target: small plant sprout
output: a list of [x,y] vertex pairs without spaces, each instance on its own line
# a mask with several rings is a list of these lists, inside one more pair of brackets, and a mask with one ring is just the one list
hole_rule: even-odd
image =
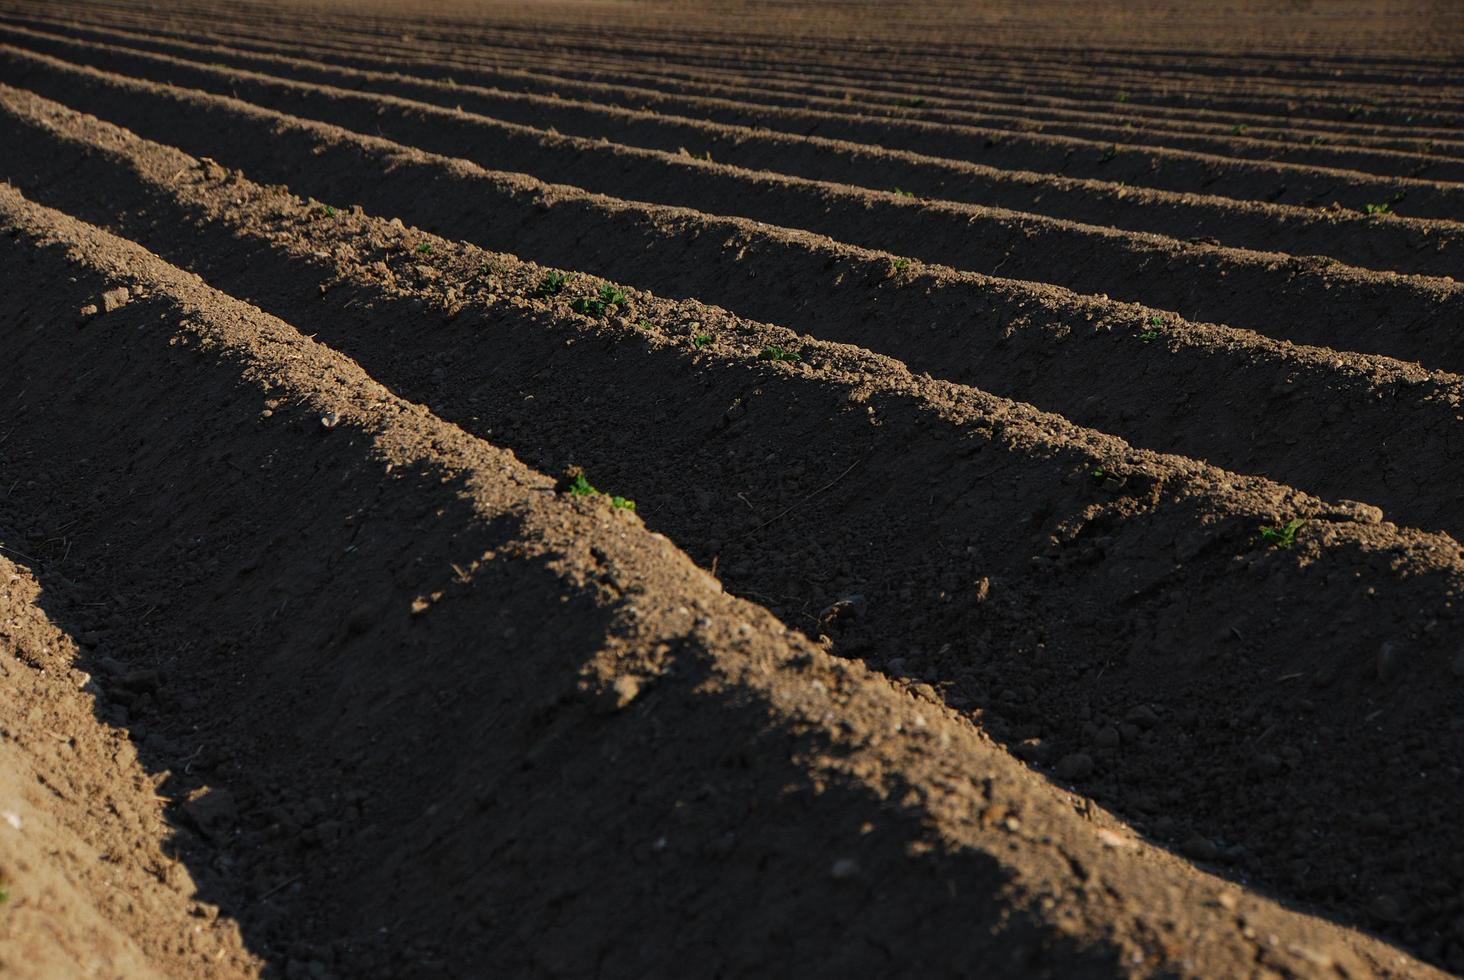
[[337,213],[336,209],[332,206],[328,205],[323,206],[325,212],[327,216],[331,217],[335,217]]
[[573,497],[583,497],[606,496],[613,508],[635,511],[636,507],[635,501],[616,495],[607,495],[590,484],[582,469],[572,468],[561,483],[559,488],[561,492]]
[[693,344],[697,349],[713,342],[712,335],[704,333],[698,333],[692,337]]
[[546,298],[559,295],[564,289],[570,279],[565,273],[554,270],[545,273],[535,289],[535,295]]
[[1367,215],[1382,215],[1391,212],[1391,205],[1387,202],[1380,203],[1368,203],[1364,205],[1364,210]]
[[642,318],[637,321],[636,326],[638,329],[645,330],[649,330],[652,328],[652,324],[647,318]]
[[623,290],[608,283],[602,284],[595,298],[581,297],[571,302],[571,309],[581,314],[601,318],[605,317],[611,307],[623,309],[629,305]]
[[1163,317],[1158,315],[1151,315],[1146,322],[1147,329],[1140,333],[1139,338],[1143,343],[1151,343],[1159,338],[1160,334],[1159,330],[1164,324]]
[[1298,531],[1307,522],[1303,518],[1294,518],[1284,524],[1272,526],[1261,526],[1260,531],[1260,539],[1274,548],[1290,548],[1295,542]]
[[1119,149],[1116,144],[1110,144],[1103,152],[1100,157],[1100,162],[1106,163],[1114,159],[1118,155]]
[[1091,472],[1092,477],[1096,479],[1102,479],[1106,474],[1106,469],[1100,465],[1094,467]]
[[1116,96],[1116,101],[1120,103],[1127,103],[1130,99],[1130,94],[1126,91],[1119,91]]
[[895,271],[900,272],[905,270],[910,265],[910,258],[896,258],[893,264]]
[[784,362],[794,362],[801,361],[801,354],[776,345],[764,346],[757,359]]
[[916,195],[912,192],[903,189],[897,186],[893,188],[893,193],[899,196],[909,199],[914,199]]
[[431,244],[427,242],[422,242],[416,246],[415,251],[419,254],[430,254],[433,250]]
[[1231,131],[1233,136],[1244,136],[1248,129],[1249,128],[1247,124],[1242,123],[1234,125]]

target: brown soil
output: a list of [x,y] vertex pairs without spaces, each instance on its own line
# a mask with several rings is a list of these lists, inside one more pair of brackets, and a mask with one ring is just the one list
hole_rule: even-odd
[[[177,6],[146,18],[131,0],[53,5],[0,2],[0,239],[7,275],[0,380],[0,967],[5,976],[350,977],[875,975],[1419,977],[1464,970],[1464,660],[1455,607],[1464,582],[1461,416],[1456,151],[1464,78],[1437,37],[1429,53],[1340,39],[1367,15],[1343,4],[1280,47],[1247,3],[1226,4],[1247,52],[1211,51],[1163,20],[1127,45],[1118,5],[1085,56],[1037,62],[970,11],[935,45],[921,16],[889,26],[857,6],[776,9],[783,32],[742,31],[710,8],[667,30],[655,5],[496,7],[411,20],[382,5]],[[1111,120],[1093,93],[1163,77],[1161,95],[1127,110],[1151,186],[1130,191],[1077,154]],[[1273,125],[1227,150],[1216,115],[1286,103]],[[1388,187],[1407,187],[1396,217],[1340,213]],[[768,128],[751,130],[718,107],[754,95]],[[907,114],[829,106],[838,86]],[[965,154],[963,139],[984,125],[1004,151]],[[1348,116],[1348,98],[1390,107]],[[924,88],[943,104],[901,107]],[[576,471],[605,493],[574,493]],[[901,152],[899,132],[934,142]]]

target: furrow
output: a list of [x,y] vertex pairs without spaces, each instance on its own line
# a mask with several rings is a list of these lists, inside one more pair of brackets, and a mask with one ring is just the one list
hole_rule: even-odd
[[[212,882],[265,950],[310,948],[324,939],[343,973],[385,975],[426,960],[458,973],[489,957],[511,971],[612,962],[616,972],[654,972],[721,963],[752,972],[767,964],[764,941],[733,952],[713,939],[732,925],[757,936],[794,914],[810,935],[778,962],[840,972],[867,965],[869,953],[839,940],[852,927],[924,972],[979,961],[998,976],[1200,974],[1191,956],[1241,969],[1255,951],[1234,929],[1218,883],[1137,842],[1104,846],[1088,821],[939,704],[903,693],[859,666],[835,661],[763,612],[726,596],[672,547],[605,502],[552,495],[549,480],[380,386],[351,361],[122,243],[2,192],[0,215],[19,230],[0,245],[30,272],[6,302],[49,325],[47,345],[15,345],[3,375],[66,396],[14,446],[40,474],[14,504],[44,519],[81,518],[98,537],[65,581],[50,567],[39,573],[60,606],[123,581],[165,597],[157,625],[124,623],[107,642],[137,644],[132,657],[164,666],[179,703],[157,710],[159,731],[203,721],[228,743],[232,765],[210,768],[214,785],[232,787],[246,840],[181,841],[185,861],[213,867]],[[925,466],[967,458],[932,436],[938,429],[1041,480],[1125,449],[994,399],[921,385],[883,364],[873,387],[839,369],[859,362],[831,349],[820,379],[726,352],[702,371],[715,387],[743,373],[806,420],[858,384],[890,424],[919,420]],[[1165,520],[1250,521],[1272,505],[1312,506],[1266,483],[1230,484],[1218,472],[1152,455],[1116,460],[1140,495],[1098,502],[1115,516],[1114,550],[1150,538]],[[1437,608],[1464,579],[1430,538],[1340,522],[1313,532],[1326,571],[1372,578],[1374,553],[1423,573],[1384,608]],[[1323,955],[1358,976],[1380,975],[1394,963],[1431,975],[1376,941],[1341,933],[1262,898],[1246,897],[1246,920],[1287,938],[1276,962],[1298,965]],[[304,865],[300,889],[258,897],[279,867],[299,866],[297,834],[261,832],[295,793],[327,797],[377,828]],[[504,373],[558,325],[558,359],[605,359],[603,340],[529,304],[505,302],[495,317],[506,334]],[[1165,915],[1207,926],[1180,956],[1109,937],[1104,923],[1135,916],[1165,936]],[[256,636],[281,590],[294,611],[267,655],[240,663],[230,644]],[[119,281],[137,298],[84,329],[65,321],[78,302]],[[890,434],[852,410],[826,429],[825,452]],[[490,893],[514,914],[462,924],[458,895]],[[177,542],[217,538],[223,545],[185,565],[155,543],[159,525]],[[833,901],[803,884],[853,866],[851,895]],[[1429,718],[1447,699],[1406,679],[1411,719]],[[543,939],[570,927],[583,944],[545,961]],[[626,359],[649,366],[679,344],[651,345]],[[1153,856],[1140,873],[1115,867],[1135,848]],[[1270,561],[1284,579],[1308,575],[1296,561]],[[696,926],[665,909],[696,901]],[[554,621],[552,644],[521,624]],[[504,270],[521,299],[529,282],[518,268]],[[1284,616],[1268,649],[1284,661]],[[210,406],[206,412],[170,412],[177,401]],[[878,881],[882,901],[867,900],[864,881]],[[396,753],[372,747],[389,729]],[[713,860],[704,841],[729,842]],[[215,683],[222,660],[235,682]],[[96,452],[98,433],[118,448]]]
[[[670,80],[660,88],[643,87],[663,78],[644,64],[601,70],[587,68],[583,57],[546,66],[554,75],[511,67],[505,52],[478,45],[469,53],[456,53],[452,47],[428,47],[415,40],[410,44],[383,45],[333,41],[319,23],[313,24],[309,43],[279,31],[258,33],[250,21],[222,29],[226,22],[216,17],[191,29],[161,31],[155,16],[136,18],[108,18],[103,23],[146,30],[149,37],[167,36],[180,41],[217,40],[232,47],[269,53],[302,55],[350,65],[386,61],[460,78],[494,66],[495,72],[539,77],[554,86],[615,83],[633,79],[643,81],[639,91],[665,97],[697,92],[718,97],[726,92],[722,87]],[[1077,117],[1125,121],[1163,127],[1192,123],[1230,133],[1238,123],[1236,114],[1141,105],[1130,100],[1094,107],[1091,101],[1056,98],[1025,91],[1019,100],[1023,111],[1062,111]],[[1301,129],[1309,140],[1314,134],[1341,141],[1370,140],[1414,150],[1457,146],[1458,128],[1432,129],[1416,124],[1390,125],[1331,120],[1325,130]],[[893,99],[895,115],[922,117],[926,115],[910,103],[965,105],[970,101],[969,93],[943,100],[927,87],[885,82],[880,90],[863,89],[860,104],[843,101],[849,85],[807,89],[832,93],[836,98],[817,103],[821,109],[836,112],[886,111],[877,98]],[[25,22],[44,29],[84,29],[74,21],[50,19],[30,14]],[[1294,114],[1270,117],[1274,125],[1296,126]],[[805,102],[791,93],[773,102],[797,107]],[[789,83],[795,92],[810,84],[801,76]],[[1268,117],[1251,117],[1248,121],[1258,124]],[[993,108],[1007,103],[991,102]]]
[[[1030,169],[1123,182],[1165,190],[1288,203],[1330,204],[1335,201],[1356,210],[1385,204],[1401,213],[1421,217],[1455,218],[1464,211],[1464,185],[1402,177],[1378,177],[1358,172],[1271,162],[1237,160],[1186,151],[1112,144],[1064,137],[1049,137],[970,127],[887,119],[881,121],[881,143],[891,147],[935,155],[960,158],[1010,169]],[[60,39],[8,26],[5,35],[28,48],[128,73],[181,77],[184,72],[196,72],[189,84],[205,87],[224,85],[220,71],[168,56],[131,52],[119,46]],[[810,134],[859,140],[859,133],[848,131],[849,118],[824,115]],[[797,111],[761,109],[763,115]]]
[[[382,95],[366,95],[235,71],[171,63],[159,75],[204,83],[286,111],[385,135],[406,144],[612,194],[791,225],[863,246],[965,269],[976,269],[1144,302],[1194,320],[1230,323],[1298,341],[1342,348],[1353,346],[1446,369],[1454,367],[1451,337],[1438,331],[1464,301],[1464,287],[1440,280],[1370,273],[1327,262],[1191,244],[955,204],[930,202],[729,167],[670,154],[566,137]],[[180,113],[240,112],[239,103],[122,78],[16,49],[6,49],[0,67],[6,79],[166,142]],[[1420,357],[1419,349],[1440,351],[1440,358]],[[1102,250],[1106,262],[1093,263],[1094,248]]]
[[[646,212],[545,187],[504,187],[485,175],[450,177],[390,150],[314,141],[257,140],[240,128],[242,138],[267,147],[275,169],[249,169],[268,180],[286,179],[329,200],[364,202],[369,208],[554,266],[588,272],[673,296],[716,301],[739,313],[900,358],[914,369],[1036,405],[1145,447],[1185,453],[1242,472],[1258,472],[1322,496],[1378,504],[1394,521],[1464,537],[1464,514],[1452,489],[1464,478],[1458,439],[1464,380],[1388,361],[1280,344],[1243,332],[1165,319],[1148,310],[937,269],[895,269],[888,257],[670,210]],[[177,187],[172,176],[192,166],[192,160],[15,90],[0,90],[4,129],[17,152],[0,167],[1,176],[44,202],[132,237],[176,264],[193,267],[226,289],[275,309],[269,283],[290,281],[292,264],[310,268],[309,282],[330,280],[332,262],[314,259],[350,247],[325,220],[306,225],[289,256],[273,255],[274,228],[249,225],[246,212],[229,204],[243,182]],[[479,202],[476,215],[456,222],[449,210],[416,207],[416,188],[427,182]],[[796,293],[766,289],[765,282],[801,282]],[[600,232],[592,239],[575,234],[591,220]],[[1400,427],[1415,434],[1405,442],[1391,438]],[[1301,443],[1298,430],[1317,434]]]
[[[1130,144],[1148,142],[1222,156],[1298,162],[1391,175],[1457,181],[1464,173],[1464,143],[1413,138],[1405,142],[1369,137],[1340,138],[1338,134],[1303,130],[1276,130],[1236,123],[1224,126],[1158,127],[1139,118],[1115,118],[1114,112],[1046,113],[1033,106],[939,98],[926,93],[898,95],[880,91],[860,90],[856,101],[850,89],[803,83],[812,96],[805,99],[781,89],[746,84],[743,77],[731,74],[694,88],[717,94],[720,108],[732,102],[740,119],[756,112],[759,106],[783,104],[834,112],[867,113],[884,100],[888,111],[923,120],[1076,136],[1085,139]],[[331,82],[341,74],[322,70],[320,63],[304,64],[247,54],[223,45],[159,40],[150,33],[76,28],[62,22],[27,18],[12,23],[45,31],[64,30],[69,37],[104,42],[124,41],[133,48],[197,58],[199,51],[225,63],[309,80]],[[562,94],[565,79],[549,76],[540,83]],[[453,68],[439,64],[437,73],[447,75]],[[614,133],[622,142],[626,135],[618,128]],[[406,95],[394,86],[385,89]]]
[[[536,37],[514,44],[497,31],[473,39],[470,50],[505,49],[520,57],[546,57],[612,64],[657,62],[669,63],[671,71],[743,70],[774,77],[824,79],[833,84],[900,81],[961,95],[970,84],[984,86],[984,91],[1019,97],[1034,89],[1091,104],[1112,101],[1117,94],[1138,87],[1150,102],[1183,107],[1212,107],[1221,111],[1292,116],[1299,101],[1320,118],[1354,119],[1364,115],[1403,124],[1429,118],[1457,128],[1461,119],[1457,102],[1441,101],[1439,86],[1311,86],[1288,84],[1280,91],[1262,81],[1192,80],[1174,72],[1100,72],[1082,69],[1033,67],[1033,57],[1018,65],[987,71],[967,55],[955,70],[923,70],[908,65],[874,70],[856,61],[857,67],[842,66],[825,51],[807,59],[785,54],[761,59],[744,49],[728,57],[707,56],[702,47],[646,45],[638,38],[608,43],[597,38],[586,45],[562,43],[558,30],[548,45]],[[465,52],[462,27],[447,35],[437,24],[411,24],[411,46],[440,41]],[[349,36],[396,42],[403,26],[396,21],[380,29],[345,28]]]
[[[582,136],[612,134],[618,143],[670,151],[693,149],[716,160],[749,169],[767,169],[811,179],[878,188],[898,187],[923,197],[1002,207],[1183,238],[1205,237],[1232,246],[1301,255],[1324,255],[1357,266],[1414,274],[1447,275],[1457,270],[1456,251],[1464,223],[1419,221],[1389,215],[1349,216],[1298,208],[1125,187],[1115,184],[1008,171],[850,142],[795,134],[773,135],[764,130],[544,96],[329,66],[295,59],[239,55],[213,46],[146,44],[148,51],[169,49],[293,79],[375,91],[493,116],[502,120]],[[727,102],[730,118],[745,118],[747,107]]]
[[[1282,486],[1147,452],[978,391],[912,377],[896,363],[855,349],[802,340],[793,366],[758,357],[790,339],[786,332],[637,293],[615,322],[569,315],[560,301],[534,298],[541,271],[500,255],[484,278],[484,254],[405,228],[338,212],[356,257],[343,253],[326,289],[354,307],[321,306],[316,276],[297,281],[296,320],[349,346],[358,363],[399,392],[492,439],[543,472],[577,462],[610,491],[636,496],[643,517],[720,571],[731,590],[758,596],[810,630],[824,605],[853,590],[864,596],[858,621],[822,624],[836,652],[929,677],[992,733],[1042,764],[1087,749],[1099,759],[1083,786],[1168,841],[1180,826],[1225,842],[1215,854],[1255,880],[1352,922],[1389,878],[1459,835],[1447,790],[1396,766],[1397,737],[1366,726],[1337,736],[1359,765],[1341,773],[1306,766],[1305,729],[1279,676],[1326,677],[1325,720],[1385,708],[1392,722],[1452,752],[1461,689],[1437,683],[1455,653],[1443,628],[1464,578],[1464,559],[1454,541],[1380,525],[1356,509],[1330,507]],[[664,564],[680,560],[604,503],[589,503],[580,521],[566,505],[532,504],[547,483],[392,397],[344,360],[278,331],[270,394],[251,383],[237,421],[189,415],[186,425],[264,428],[278,459],[287,438],[311,464],[272,475],[268,525],[280,536],[307,520],[358,544],[344,564],[316,574],[367,576],[367,591],[418,552],[441,557],[391,585],[392,595],[422,594],[425,622],[471,642],[509,622],[501,605],[480,610],[469,590],[502,596],[496,563],[522,551],[605,569],[639,568],[637,546]],[[556,675],[594,689],[627,672],[667,685],[671,719],[713,709],[686,700],[708,671],[754,674],[738,654],[672,652],[696,641],[695,616],[721,616],[716,636],[750,619],[774,663],[801,663],[841,691],[867,679],[857,667],[843,675],[774,623],[719,597],[687,564],[672,564],[670,582],[633,588],[624,569],[610,610],[554,615],[591,624],[590,650],[556,633],[554,648],[499,646],[508,664],[527,659],[542,705],[546,656],[570,661]],[[1359,830],[1315,842],[1305,833],[1320,812],[1365,789],[1395,802],[1400,835],[1382,847]],[[79,332],[63,311],[98,288],[93,278],[46,307],[57,330],[81,339],[49,356],[65,365],[49,390],[64,392],[100,329],[120,339],[159,316],[151,305]],[[378,647],[403,672],[462,657],[448,644],[404,658],[398,644],[414,619],[403,603]],[[276,190],[248,204],[284,249],[309,207]],[[1104,751],[1084,729],[1128,716],[1140,704],[1147,710],[1124,752]],[[294,728],[300,741],[353,719],[340,689]],[[251,491],[257,461],[235,441],[212,454],[239,492]],[[1252,739],[1268,726],[1280,768],[1260,773],[1290,796],[1255,792]],[[1293,550],[1267,548],[1257,528],[1291,516],[1310,520]],[[321,469],[339,466],[348,487],[290,517]],[[455,680],[458,725],[505,696]],[[168,400],[180,398],[178,362],[212,346],[194,325],[170,360]],[[395,447],[385,458],[408,475],[393,482],[357,456],[356,441]],[[727,698],[708,742],[742,741],[733,684]],[[325,629],[347,620],[360,588],[311,613]],[[108,430],[159,412],[150,398],[124,413],[102,398]],[[417,776],[450,800],[457,766],[441,763]],[[207,514],[215,475],[195,463],[187,486]],[[1373,674],[1384,642],[1404,657],[1379,687]],[[113,355],[106,361],[120,398],[139,386]],[[1237,702],[1256,712],[1220,739],[1197,737],[1233,720]],[[511,726],[499,756],[517,766],[526,748]],[[473,503],[485,494],[502,499],[473,531]],[[369,907],[351,934],[388,907],[399,915],[400,894]],[[410,709],[387,699],[371,708],[361,707],[383,721]],[[584,658],[621,631],[611,664]],[[205,163],[178,175],[186,182],[217,180]],[[512,623],[551,613],[516,601]],[[350,626],[322,643],[325,657],[352,638]],[[570,579],[550,577],[542,601],[562,596]],[[843,706],[815,731],[833,733],[851,711]],[[1248,640],[1216,640],[1242,616]],[[829,710],[806,683],[807,715]],[[444,473],[409,449],[457,462]],[[1293,872],[1301,853],[1330,871]],[[421,496],[435,485],[443,508],[441,518]],[[415,819],[397,808],[392,825],[410,833]],[[880,853],[859,853],[860,867],[884,867]],[[872,816],[855,802],[850,827]],[[281,655],[310,657],[309,641]],[[406,431],[375,432],[395,417]]]

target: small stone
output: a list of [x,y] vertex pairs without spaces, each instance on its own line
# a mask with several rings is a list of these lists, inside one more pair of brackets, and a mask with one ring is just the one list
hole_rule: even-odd
[[1378,679],[1385,683],[1397,676],[1400,666],[1400,657],[1398,647],[1393,641],[1383,642],[1379,648],[1376,663],[1376,667]]
[[79,309],[79,316],[84,320],[95,317],[99,312],[99,307],[95,304],[86,304]]
[[833,863],[830,873],[835,880],[847,880],[857,877],[860,872],[860,864],[853,858],[845,857],[837,860]]
[[615,683],[610,684],[610,703],[616,711],[631,707],[630,703],[640,696],[641,687],[640,678],[632,677],[628,673],[615,678]]
[[100,301],[103,312],[110,313],[126,305],[131,299],[130,291],[125,287],[118,287],[101,293]]
[[1139,705],[1129,711],[1125,720],[1144,729],[1153,728],[1159,721],[1159,717],[1152,707],[1145,705]]
[[218,840],[224,838],[233,827],[237,818],[237,809],[233,795],[228,790],[219,788],[203,788],[190,797],[183,805],[183,812],[198,829],[211,839]]
[[839,598],[821,612],[818,618],[818,625],[824,629],[844,621],[862,619],[867,609],[867,603],[864,596],[859,594],[854,594]]
[[1371,524],[1378,524],[1382,522],[1384,515],[1381,508],[1364,502],[1344,499],[1338,502],[1341,507],[1346,509],[1348,515],[1351,519],[1360,523]]
[[1404,917],[1402,904],[1396,897],[1386,894],[1379,894],[1369,905],[1369,912],[1378,919],[1389,922],[1400,922]]
[[1190,858],[1201,861],[1216,861],[1220,855],[1220,851],[1212,841],[1200,834],[1194,833],[1187,838],[1181,846],[1182,852]]
[[321,425],[327,430],[332,429],[339,424],[340,418],[339,414],[334,411],[330,411],[323,414],[320,418]]
[[1091,775],[1094,769],[1094,763],[1091,757],[1084,753],[1072,753],[1060,759],[1054,770],[1054,774],[1060,779],[1067,781],[1076,781],[1081,780]]

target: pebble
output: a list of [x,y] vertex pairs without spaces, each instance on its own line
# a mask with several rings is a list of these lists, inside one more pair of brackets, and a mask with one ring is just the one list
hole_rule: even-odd
[[1181,846],[1182,852],[1188,857],[1201,861],[1216,861],[1220,855],[1220,851],[1212,841],[1200,834],[1194,833],[1187,838]]
[[835,880],[847,880],[857,877],[860,872],[860,864],[853,858],[845,857],[837,860],[833,863],[830,873]]
[[83,320],[95,317],[99,312],[99,307],[95,304],[86,304],[81,307],[79,311],[79,315]]
[[1393,641],[1383,642],[1378,651],[1376,665],[1378,679],[1383,682],[1387,682],[1396,677],[1400,667],[1400,660],[1398,647]]
[[228,790],[219,788],[206,788],[193,795],[183,806],[184,813],[199,830],[209,837],[217,840],[225,836],[232,829],[237,818],[237,809],[233,795]]
[[130,301],[131,295],[127,287],[118,287],[101,293],[100,304],[103,312],[110,313],[122,307]]
[[1139,705],[1129,711],[1125,720],[1145,729],[1151,728],[1159,723],[1159,717],[1152,707],[1145,705]]
[[1081,780],[1091,775],[1094,770],[1094,763],[1092,758],[1084,753],[1072,753],[1060,759],[1054,770],[1054,774],[1060,779],[1067,781],[1076,781]]
[[1391,895],[1385,894],[1379,894],[1369,905],[1369,912],[1378,919],[1390,922],[1400,922],[1404,917],[1402,906],[1398,899]]
[[328,430],[333,428],[340,422],[340,417],[338,413],[333,410],[322,415],[320,418],[321,425]]
[[629,675],[621,675],[612,683],[610,691],[610,702],[614,710],[621,710],[630,705],[641,693],[642,685],[640,679]]

